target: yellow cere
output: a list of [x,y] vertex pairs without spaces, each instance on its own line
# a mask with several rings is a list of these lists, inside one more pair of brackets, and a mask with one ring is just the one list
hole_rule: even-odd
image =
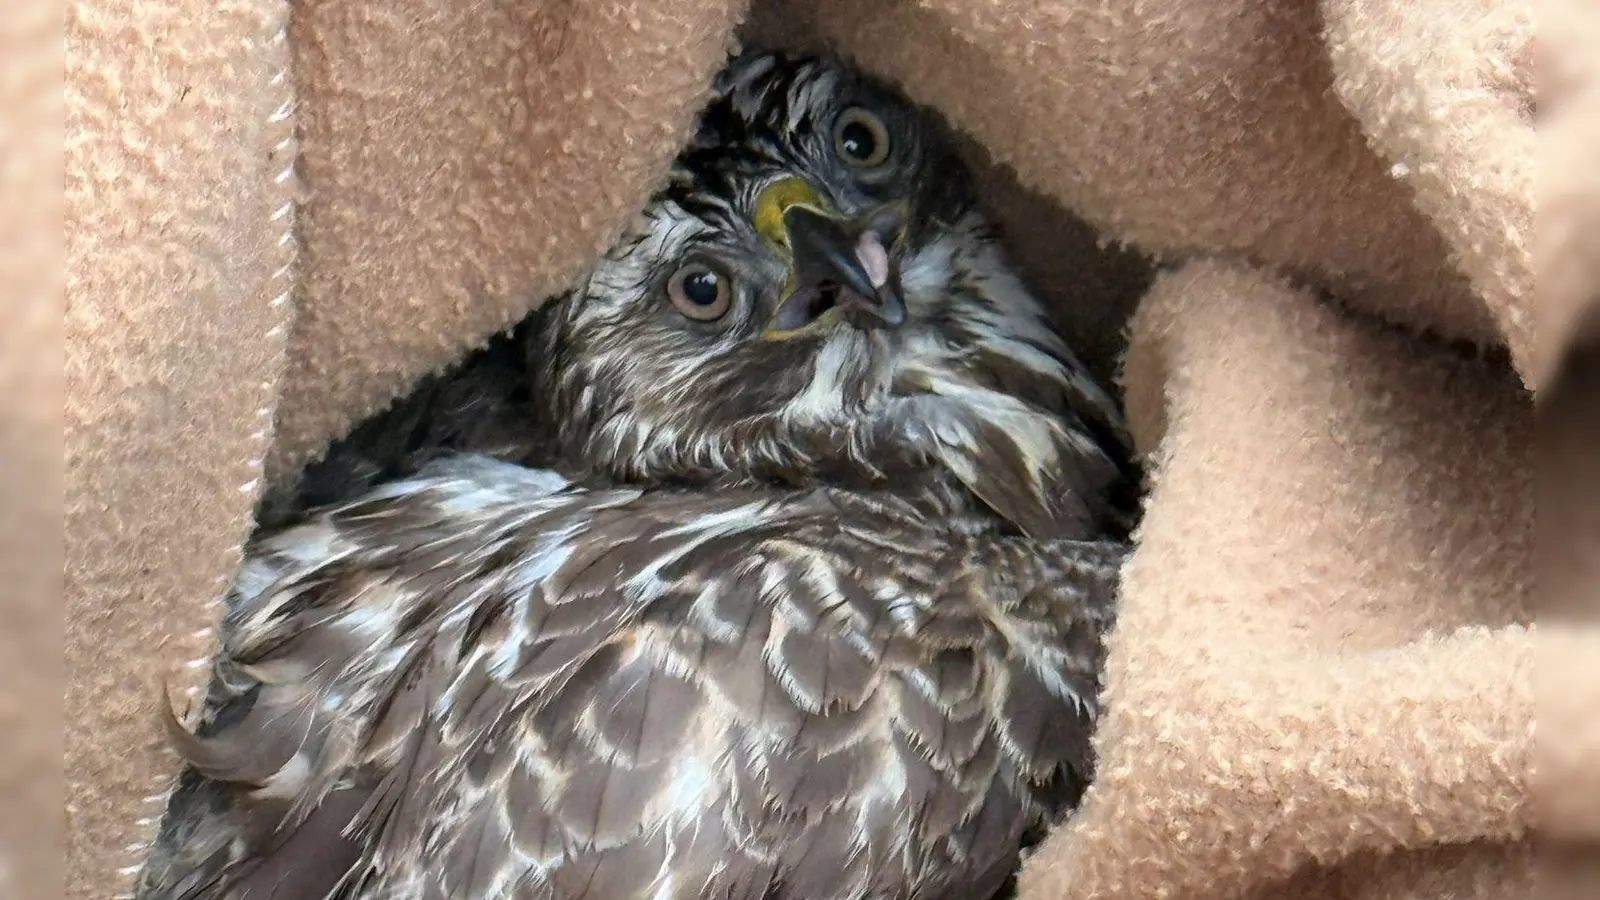
[[819,194],[806,180],[797,177],[789,176],[774,182],[763,189],[756,201],[754,223],[759,233],[780,247],[788,247],[788,237],[783,221],[784,214],[790,208],[797,205],[809,207],[827,215],[829,210]]

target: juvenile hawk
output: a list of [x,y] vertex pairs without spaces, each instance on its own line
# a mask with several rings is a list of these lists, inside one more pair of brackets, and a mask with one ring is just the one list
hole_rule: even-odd
[[194,733],[173,725],[187,767],[140,883],[139,898],[418,900],[970,900],[995,894],[1015,868],[1024,839],[1071,808],[1090,774],[1098,676],[1133,500],[1126,436],[1114,401],[1064,345],[1004,257],[937,122],[884,86],[831,59],[758,53],[740,57],[723,75],[696,137],[630,231],[582,282],[516,333],[347,440],[254,541],[233,587],[207,708]]

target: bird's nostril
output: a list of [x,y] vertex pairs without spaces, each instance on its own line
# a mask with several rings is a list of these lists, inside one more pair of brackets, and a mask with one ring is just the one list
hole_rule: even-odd
[[830,281],[824,281],[818,285],[809,310],[809,318],[813,320],[819,317],[838,304],[839,299],[840,287],[837,283]]

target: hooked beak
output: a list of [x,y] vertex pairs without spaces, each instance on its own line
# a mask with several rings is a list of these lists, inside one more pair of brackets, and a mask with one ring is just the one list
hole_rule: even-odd
[[807,204],[788,205],[781,213],[783,231],[792,256],[790,285],[764,331],[768,338],[784,338],[822,328],[841,317],[862,328],[897,327],[906,320],[906,310],[893,269],[894,258],[904,235],[905,215],[900,207],[885,207],[858,219],[845,219],[825,214]]

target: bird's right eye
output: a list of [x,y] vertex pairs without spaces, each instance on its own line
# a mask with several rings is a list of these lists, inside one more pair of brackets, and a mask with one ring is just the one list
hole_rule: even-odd
[[691,263],[677,270],[668,282],[668,296],[675,308],[683,315],[696,321],[709,322],[722,318],[731,309],[732,287],[730,281],[724,274],[703,263]]
[[861,107],[851,107],[842,112],[834,124],[834,147],[836,155],[848,166],[859,169],[873,169],[884,163],[889,157],[891,141],[887,128],[882,119],[871,111]]

